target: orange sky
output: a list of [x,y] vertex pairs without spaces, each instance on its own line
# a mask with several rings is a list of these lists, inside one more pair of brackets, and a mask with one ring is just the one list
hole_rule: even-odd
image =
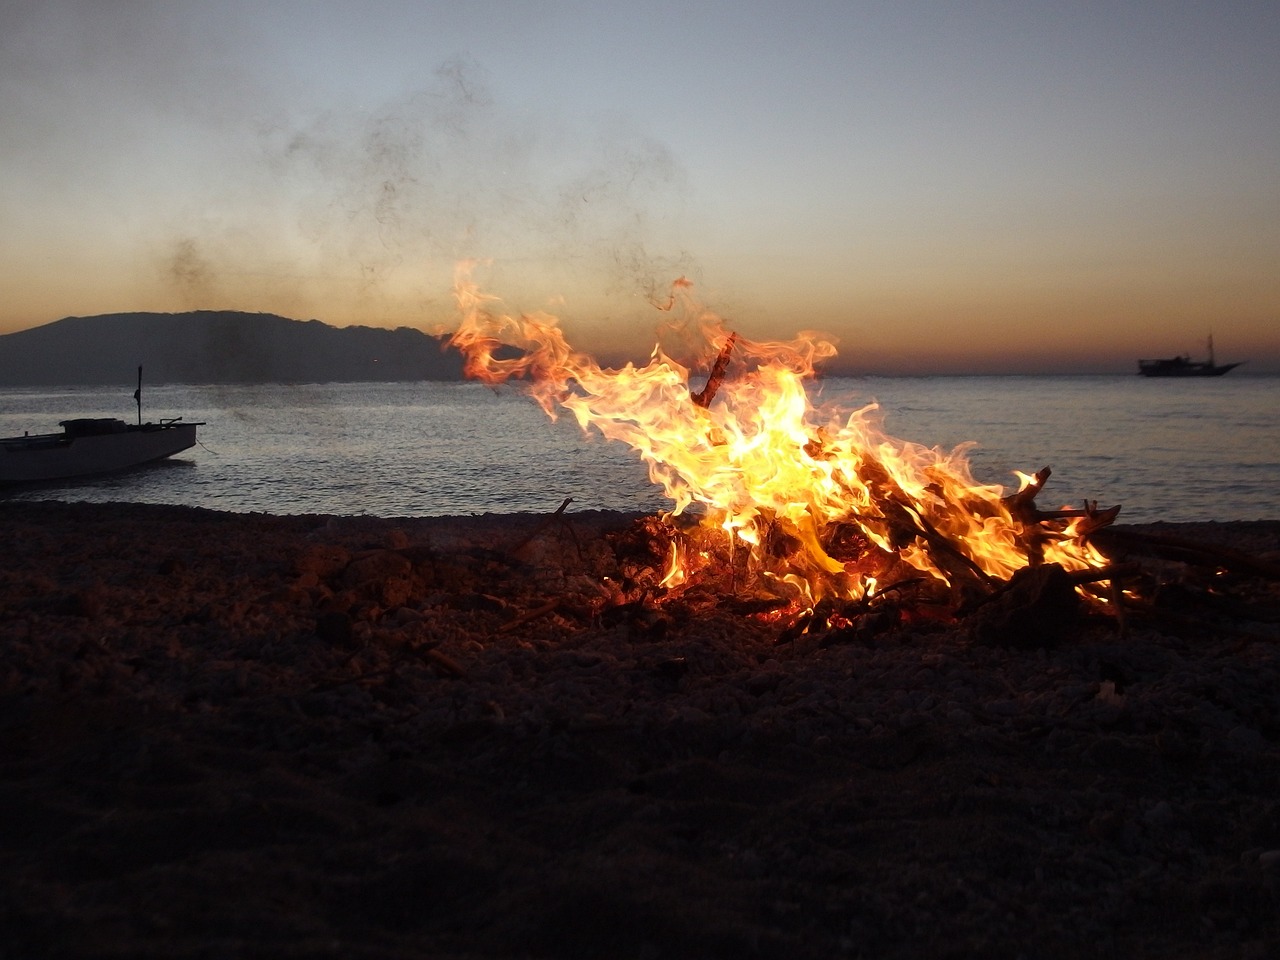
[[1220,361],[1248,360],[1241,373],[1280,372],[1280,65],[1280,7],[1256,4],[1209,8],[1163,3],[1036,8],[995,4],[745,3],[727,15],[645,0],[621,9],[564,2],[517,10],[506,4],[451,5],[374,0],[357,14],[346,4],[224,2],[107,9],[84,0],[22,1],[0,11],[0,290],[0,333],[79,315],[137,310],[240,309],[329,322],[430,328],[449,319],[452,267],[459,258],[491,258],[482,282],[511,308],[560,312],[574,341],[595,352],[645,354],[656,317],[646,302],[680,276],[693,278],[699,299],[751,338],[774,339],[816,327],[837,337],[846,369],[866,373],[1133,372],[1136,358],[1200,351],[1212,331]]

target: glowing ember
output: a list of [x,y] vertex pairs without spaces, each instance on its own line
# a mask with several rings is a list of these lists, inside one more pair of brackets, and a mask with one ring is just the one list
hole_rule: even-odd
[[[492,384],[519,378],[552,419],[562,410],[572,413],[585,431],[591,428],[636,450],[674,505],[671,514],[702,513],[701,528],[716,527],[729,553],[755,584],[809,606],[826,599],[870,602],[875,591],[890,588],[884,574],[901,562],[960,593],[968,583],[988,586],[1029,565],[1051,561],[1072,572],[1101,566],[1106,560],[1080,537],[1115,516],[1088,508],[1040,513],[1032,502],[1049,472],[1022,476],[1022,490],[1006,498],[1002,487],[977,483],[971,475],[964,446],[948,451],[890,438],[879,429],[875,404],[819,422],[804,386],[816,363],[835,355],[834,345],[818,334],[805,333],[788,342],[755,342],[729,333],[719,318],[694,304],[688,281],[675,283],[662,340],[687,343],[691,355],[677,359],[656,346],[647,365],[606,369],[568,345],[555,317],[541,313],[514,317],[501,313],[496,299],[478,291],[465,264],[455,278],[459,325],[451,343],[465,354],[467,376]],[[662,585],[673,588],[693,578],[702,552],[673,544]],[[693,369],[707,378],[702,390],[690,386]]]

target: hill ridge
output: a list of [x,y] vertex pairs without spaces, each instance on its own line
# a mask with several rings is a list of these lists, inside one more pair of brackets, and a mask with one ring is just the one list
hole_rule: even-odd
[[68,317],[22,331],[0,335],[0,386],[101,385],[132,381],[137,367],[142,365],[149,383],[217,383],[453,380],[462,378],[462,359],[456,351],[446,349],[447,338],[429,335],[410,327],[387,328],[363,326],[336,327],[316,319],[298,320],[267,313],[225,310],[200,310],[177,313],[137,312]]

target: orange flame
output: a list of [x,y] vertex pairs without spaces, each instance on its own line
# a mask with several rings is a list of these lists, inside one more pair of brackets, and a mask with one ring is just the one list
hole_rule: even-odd
[[[554,420],[562,409],[571,413],[585,432],[591,428],[636,450],[673,504],[673,516],[695,507],[763,565],[764,543],[780,531],[796,547],[771,560],[762,575],[812,602],[828,595],[856,600],[874,589],[875,580],[830,555],[821,541],[830,524],[851,524],[863,537],[931,577],[950,583],[957,570],[939,562],[937,544],[944,541],[960,566],[1003,580],[1030,562],[1028,542],[1043,559],[1074,570],[1100,565],[1102,557],[1067,531],[1057,534],[1029,530],[1004,499],[1002,486],[978,484],[969,473],[966,444],[949,451],[891,438],[879,430],[875,404],[819,422],[804,386],[819,362],[835,355],[835,346],[824,336],[806,332],[787,342],[755,342],[727,332],[719,318],[694,304],[688,281],[677,281],[667,310],[681,309],[665,331],[665,340],[681,339],[693,355],[683,363],[656,346],[647,365],[607,369],[569,346],[554,316],[540,312],[515,318],[499,311],[497,299],[479,291],[464,263],[454,279],[460,325],[450,342],[464,353],[466,375],[493,385],[514,378],[527,379],[529,392]],[[690,375],[693,367],[712,371],[703,392],[691,391]],[[678,558],[673,554],[669,577],[677,576]]]
[[679,541],[673,540],[671,546],[666,572],[660,581],[661,586],[668,589],[680,586],[688,580],[688,572],[685,560],[685,548]]

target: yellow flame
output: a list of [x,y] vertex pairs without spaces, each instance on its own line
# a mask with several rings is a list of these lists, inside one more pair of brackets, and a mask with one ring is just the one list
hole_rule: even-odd
[[[820,361],[836,354],[830,339],[808,332],[786,342],[756,342],[730,334],[717,317],[694,304],[687,280],[676,283],[669,308],[681,307],[664,332],[685,343],[693,355],[679,361],[657,345],[646,365],[607,369],[569,346],[554,316],[540,313],[512,317],[499,311],[497,299],[479,291],[464,263],[454,278],[459,324],[451,342],[466,355],[466,375],[493,384],[515,378],[527,379],[529,392],[551,417],[568,410],[582,427],[631,446],[647,465],[650,478],[662,487],[677,516],[695,505],[731,539],[759,554],[770,530],[781,530],[798,545],[775,572],[779,581],[804,580],[806,596],[860,597],[876,586],[827,553],[822,534],[833,523],[854,524],[868,540],[932,577],[949,583],[955,572],[942,569],[931,546],[944,539],[982,575],[1005,579],[1029,562],[1025,543],[1034,538],[1044,559],[1075,570],[1097,565],[1101,557],[1069,535],[1031,537],[1003,500],[1003,487],[977,483],[970,474],[966,444],[949,451],[891,438],[880,431],[875,404],[819,422],[804,385]],[[730,374],[705,388],[708,398],[691,391],[691,370],[723,367],[731,352]],[[1023,489],[1036,478],[1019,472]],[[674,553],[668,579],[677,565]]]
[[660,581],[660,585],[665,588],[671,589],[682,585],[687,581],[688,577],[685,561],[685,547],[678,541],[672,540],[666,572]]

